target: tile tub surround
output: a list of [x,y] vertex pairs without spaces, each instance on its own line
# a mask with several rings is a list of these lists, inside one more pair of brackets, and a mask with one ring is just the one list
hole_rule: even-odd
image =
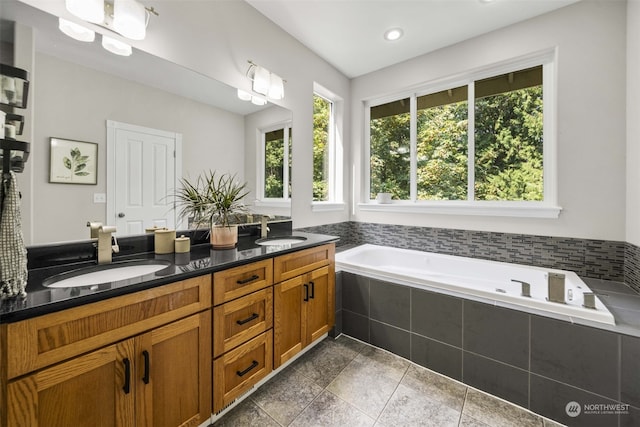
[[[637,424],[640,405],[640,338],[543,317],[518,311],[381,281],[341,271],[342,298],[339,312],[343,333],[406,358],[413,362],[567,425],[613,426]],[[617,404],[630,405],[626,414],[584,413],[575,418],[568,417],[564,407],[571,401],[587,404]],[[378,309],[383,303],[386,308],[383,313]]]
[[521,408],[464,385],[385,351],[352,339],[343,335],[337,339],[327,338],[257,390],[215,423],[214,427],[233,426],[376,426],[474,426],[478,427],[499,426],[524,426],[551,427],[557,424]]
[[613,241],[478,231],[355,222],[351,221],[305,228],[298,231],[324,234],[339,235],[341,239],[336,245],[358,245],[366,243],[483,259],[574,271],[580,276],[606,280],[623,281],[640,293],[640,248],[629,243]]

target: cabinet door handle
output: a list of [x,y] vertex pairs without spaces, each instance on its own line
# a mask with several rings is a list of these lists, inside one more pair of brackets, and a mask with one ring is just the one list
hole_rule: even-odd
[[259,314],[257,313],[253,313],[251,316],[245,319],[241,320],[237,320],[236,323],[239,325],[243,325],[259,317]]
[[150,376],[150,361],[149,352],[145,349],[142,353],[144,360],[144,374],[142,380],[145,384],[149,384]]
[[308,284],[304,284],[305,294],[303,301],[307,302],[308,300],[309,302],[309,286]]
[[310,281],[311,289],[311,293],[310,298],[313,299],[314,299],[315,291],[315,285],[313,281]]
[[260,276],[255,274],[246,279],[241,280],[237,280],[236,284],[242,285],[247,284],[255,280],[260,278]]
[[252,363],[249,367],[242,371],[237,371],[236,374],[241,377],[245,375],[253,369],[259,365],[260,364],[256,361],[254,359]]
[[129,394],[130,392],[130,381],[131,367],[130,362],[128,358],[125,358],[123,361],[125,371],[124,376],[125,374],[125,380],[123,388],[123,390],[125,394]]

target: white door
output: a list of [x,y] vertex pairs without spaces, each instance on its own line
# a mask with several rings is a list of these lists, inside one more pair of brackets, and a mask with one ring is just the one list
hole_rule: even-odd
[[180,134],[121,123],[108,121],[107,154],[108,175],[107,180],[107,223],[116,225],[118,235],[143,234],[145,229],[153,226],[166,227],[172,229],[176,229],[176,214],[172,195],[175,191],[177,179],[181,176],[179,172],[179,153],[182,139]]

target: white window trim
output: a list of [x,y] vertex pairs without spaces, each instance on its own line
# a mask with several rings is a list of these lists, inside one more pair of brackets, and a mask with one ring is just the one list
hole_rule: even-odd
[[343,175],[344,153],[342,136],[344,103],[341,97],[338,96],[329,90],[314,82],[313,89],[315,96],[319,96],[325,99],[331,103],[331,114],[329,122],[328,187],[328,200],[324,201],[312,201],[312,211],[317,212],[336,211],[343,210],[347,207],[344,202],[343,187]]
[[289,146],[288,142],[289,136],[289,131],[292,126],[292,121],[289,120],[281,122],[259,129],[257,141],[258,173],[256,179],[256,192],[257,198],[254,202],[254,206],[283,207],[291,206],[291,201],[287,190],[290,180],[288,163],[283,165],[283,177],[284,185],[282,198],[267,198],[264,193],[265,189],[265,134],[274,130],[284,129],[284,153],[283,162],[287,162],[289,154]]
[[[553,48],[487,66],[446,78],[429,82],[395,95],[364,101],[364,107],[363,192],[363,201],[357,204],[360,211],[365,211],[442,214],[447,215],[466,215],[543,218],[558,218],[562,208],[558,205],[557,194],[557,90],[557,49]],[[473,199],[473,168],[470,168],[468,200],[458,201],[428,201],[416,200],[417,194],[416,170],[414,154],[411,161],[411,177],[410,200],[397,201],[387,204],[378,204],[375,200],[370,198],[370,111],[372,107],[408,97],[413,107],[418,96],[436,92],[457,86],[468,85],[471,91],[468,98],[472,99],[473,87],[472,82],[494,76],[543,64],[543,99],[544,105],[543,128],[543,151],[544,201],[477,201]],[[474,157],[474,143],[469,143],[468,155],[471,162]],[[412,154],[415,152],[415,132],[411,132]],[[411,127],[415,126],[412,119]]]

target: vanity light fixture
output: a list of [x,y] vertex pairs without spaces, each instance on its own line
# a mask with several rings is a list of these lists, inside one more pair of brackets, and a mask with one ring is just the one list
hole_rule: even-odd
[[75,16],[83,20],[94,23],[99,24],[103,22],[105,17],[104,10],[104,4],[103,0],[65,0],[66,9]]
[[94,31],[75,23],[59,17],[59,29],[65,34],[70,37],[76,40],[84,42],[93,42],[95,39],[95,33]]
[[132,53],[132,47],[129,45],[113,38],[103,35],[102,38],[102,44],[103,48],[114,54],[122,56],[130,56]]
[[387,30],[384,34],[384,39],[388,41],[395,41],[399,39],[403,36],[403,30],[400,28],[394,28]]
[[[112,31],[116,32],[122,36],[132,40],[143,40],[146,36],[146,29],[151,14],[159,15],[152,6],[148,8],[136,0],[65,0],[67,10],[75,16],[85,21],[93,23]],[[59,29],[74,39],[82,41],[93,41],[96,33],[73,22],[59,18]],[[113,53],[125,56],[131,55],[132,50],[131,46],[107,36],[103,36],[102,43],[103,47]]]
[[[271,72],[265,68],[256,64],[249,60],[248,63],[250,64],[246,74],[248,78],[252,81],[252,90],[259,94],[274,100],[279,100],[284,98],[284,80],[276,74]],[[238,98],[242,100],[249,101],[257,105],[264,105],[268,102],[265,98],[252,95],[252,94],[238,88]]]

